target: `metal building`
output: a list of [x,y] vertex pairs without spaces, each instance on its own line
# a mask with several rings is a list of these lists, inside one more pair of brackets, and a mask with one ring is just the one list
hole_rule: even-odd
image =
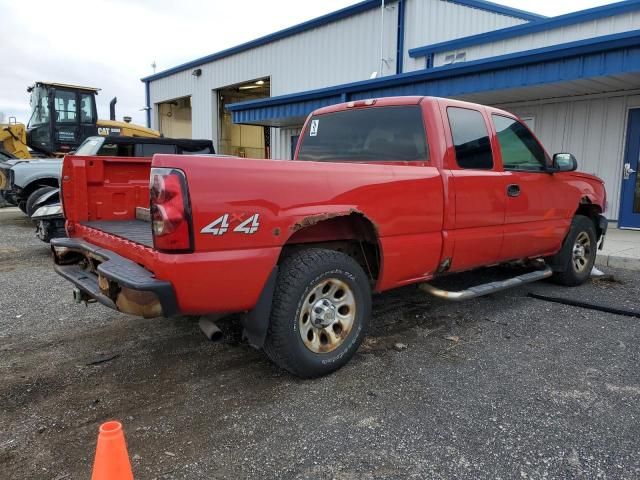
[[432,95],[458,98],[497,106],[518,114],[530,125],[551,153],[568,150],[577,156],[581,169],[604,178],[609,194],[608,218],[618,220],[622,227],[640,228],[640,182],[636,173],[640,151],[640,0],[630,0],[552,18],[548,18],[479,0],[377,0],[366,1],[259,39],[144,78],[147,93],[148,123],[169,134],[213,139],[220,152],[251,157],[291,158],[293,146],[306,115],[315,108],[343,101],[395,95]]

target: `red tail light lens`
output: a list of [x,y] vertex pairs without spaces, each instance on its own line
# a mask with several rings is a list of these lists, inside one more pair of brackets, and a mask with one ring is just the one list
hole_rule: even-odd
[[186,179],[184,174],[181,170],[168,168],[152,168],[150,178],[150,211],[153,230],[154,248],[161,251],[180,252],[188,252],[193,250],[193,235],[190,204]]

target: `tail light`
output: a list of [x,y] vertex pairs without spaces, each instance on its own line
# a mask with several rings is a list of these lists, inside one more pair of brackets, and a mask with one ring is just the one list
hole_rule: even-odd
[[150,209],[153,233],[154,248],[161,251],[182,252],[188,252],[193,250],[193,234],[190,204],[186,179],[184,174],[181,170],[168,168],[152,168],[150,178]]

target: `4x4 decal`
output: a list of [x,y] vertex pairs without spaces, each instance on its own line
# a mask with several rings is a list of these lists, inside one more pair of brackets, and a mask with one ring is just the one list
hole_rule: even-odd
[[225,213],[203,228],[199,233],[210,234],[218,236],[223,235],[228,231],[232,222],[239,221],[240,223],[231,231],[236,233],[253,234],[257,232],[259,228],[259,214],[254,214],[245,220],[243,220],[244,214],[231,214]]

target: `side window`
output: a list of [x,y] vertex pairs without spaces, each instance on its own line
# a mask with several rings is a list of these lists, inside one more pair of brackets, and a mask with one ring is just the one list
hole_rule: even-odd
[[104,143],[99,150],[97,154],[99,156],[119,156],[118,147],[118,145],[114,144],[112,144]]
[[493,159],[489,135],[486,126],[483,116],[479,111],[462,108],[450,107],[447,111],[455,149],[457,163],[460,168],[469,169],[484,169],[489,170],[493,168]]
[[95,123],[95,114],[93,106],[93,94],[88,94],[80,93],[80,119],[81,123]]
[[178,151],[174,152],[182,155],[203,155],[214,154],[214,153],[211,148],[207,147],[199,150],[193,150],[189,149],[189,150],[179,147],[177,147],[177,150]]
[[62,90],[57,90],[54,99],[55,114],[57,122],[68,123],[76,122],[76,93]]
[[492,115],[494,125],[496,130],[502,156],[504,168],[506,170],[543,171],[545,167],[546,157],[544,150],[529,131],[522,123],[510,118],[498,115]]
[[135,145],[135,157],[151,157],[155,154],[176,154],[176,146],[172,144],[155,144],[151,143],[149,144],[144,143]]

